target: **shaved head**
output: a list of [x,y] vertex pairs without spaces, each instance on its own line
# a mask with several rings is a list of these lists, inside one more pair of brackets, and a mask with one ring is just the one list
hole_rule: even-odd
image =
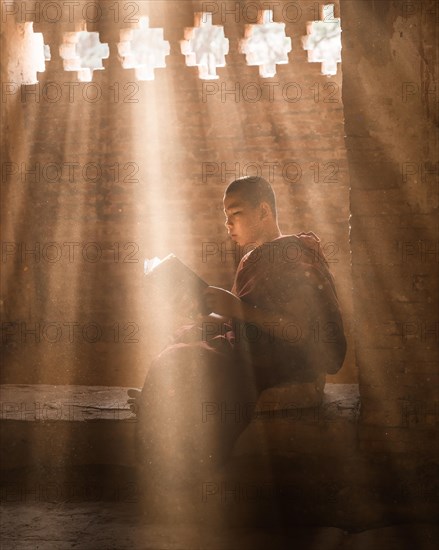
[[263,202],[267,202],[270,207],[274,218],[277,219],[276,200],[275,195],[270,183],[261,177],[253,176],[246,176],[237,179],[230,183],[225,192],[225,196],[226,196],[232,193],[239,193],[242,198],[250,203],[254,208]]

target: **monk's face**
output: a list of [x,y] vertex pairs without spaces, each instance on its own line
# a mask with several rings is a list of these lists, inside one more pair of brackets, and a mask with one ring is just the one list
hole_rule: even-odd
[[261,215],[261,211],[259,206],[254,207],[249,201],[245,200],[239,192],[233,192],[224,196],[224,211],[226,218],[225,225],[228,231],[229,236],[238,244],[242,246],[259,243],[262,234],[264,230],[264,224]]

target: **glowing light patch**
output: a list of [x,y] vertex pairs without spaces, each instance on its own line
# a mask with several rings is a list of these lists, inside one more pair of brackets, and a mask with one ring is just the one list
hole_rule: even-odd
[[186,56],[186,66],[198,66],[200,79],[209,80],[219,78],[216,72],[217,67],[223,67],[226,65],[225,56],[229,51],[229,41],[224,34],[224,27],[217,25],[212,25],[212,13],[206,12],[196,12],[194,19],[194,27],[186,27],[184,35],[185,39],[180,41],[181,49],[181,53]]
[[122,66],[127,69],[134,68],[136,77],[139,81],[149,81],[154,80],[154,70],[157,68],[166,68],[165,57],[170,54],[170,46],[169,42],[164,40],[164,32],[162,28],[149,28],[149,18],[141,17],[139,24],[140,29],[122,29],[120,32],[120,41],[117,45],[119,54],[122,58]]
[[65,32],[63,38],[63,44],[61,44],[59,49],[60,55],[63,60],[63,66],[65,71],[77,71],[78,75],[78,80],[82,82],[91,82],[94,70],[104,70],[102,60],[109,58],[109,49],[108,44],[99,42],[99,32],[88,32],[86,30],[77,32]]
[[291,38],[285,36],[285,23],[273,23],[273,14],[272,10],[260,10],[258,18],[258,24],[250,24],[246,25],[245,38],[240,41],[240,52],[246,54],[246,61],[249,66],[259,66],[259,72],[260,76],[266,78],[276,76],[276,64],[288,64],[288,54],[292,49],[291,42]]
[[337,72],[337,63],[341,63],[341,23],[339,18],[334,18],[334,4],[323,5],[322,14],[322,21],[315,21],[307,24],[307,36],[302,37],[303,48],[308,51],[308,62],[322,62],[321,70],[323,75],[335,75]]
[[145,259],[144,262],[144,274],[147,274],[153,271],[154,268],[158,266],[161,262],[162,260],[156,256],[151,259]]
[[36,84],[38,81],[37,76],[37,72],[45,72],[45,63],[51,59],[50,50],[49,46],[44,44],[43,33],[35,33],[33,30],[33,22],[25,22],[23,29],[23,45],[22,58],[21,62],[23,66],[23,80],[22,84]]

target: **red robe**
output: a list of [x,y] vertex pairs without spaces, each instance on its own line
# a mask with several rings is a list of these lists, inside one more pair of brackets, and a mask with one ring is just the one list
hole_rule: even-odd
[[258,247],[243,257],[238,267],[232,292],[245,302],[294,320],[282,328],[271,324],[269,333],[258,332],[255,326],[250,327],[250,332],[240,323],[235,328],[235,345],[243,349],[244,354],[249,354],[265,388],[287,382],[308,382],[313,380],[321,373],[335,374],[341,367],[346,353],[346,343],[340,310],[333,278],[316,236],[312,233],[284,236]]
[[138,429],[141,460],[154,478],[173,485],[196,482],[227,459],[237,438],[250,422],[260,391],[284,382],[310,382],[323,372],[334,373],[341,367],[346,350],[342,321],[333,280],[317,239],[312,233],[282,237],[258,247],[243,257],[238,267],[232,291],[245,302],[276,313],[294,316],[295,321],[284,334],[274,331],[266,333],[244,323],[236,323],[230,327],[195,327],[180,331],[177,341],[162,352],[152,364],[146,378],[140,401]]

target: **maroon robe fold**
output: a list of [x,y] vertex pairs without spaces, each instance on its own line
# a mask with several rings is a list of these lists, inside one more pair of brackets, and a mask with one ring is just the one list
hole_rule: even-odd
[[313,380],[321,373],[335,374],[341,367],[347,351],[342,319],[333,278],[316,236],[311,233],[285,236],[258,247],[243,257],[238,267],[232,292],[247,303],[294,320],[282,328],[271,324],[269,333],[258,332],[255,326],[247,328],[245,324],[237,323],[235,327],[235,346],[240,347],[245,355],[249,354],[264,387],[268,387],[287,382],[308,382]]

